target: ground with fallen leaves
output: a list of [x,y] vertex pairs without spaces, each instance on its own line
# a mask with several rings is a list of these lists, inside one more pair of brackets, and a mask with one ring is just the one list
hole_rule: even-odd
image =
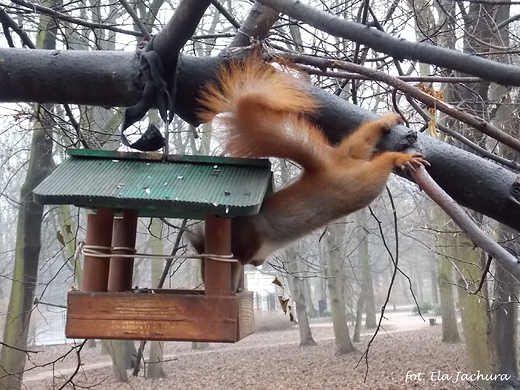
[[[166,389],[245,389],[249,390],[282,389],[462,389],[471,387],[460,377],[469,374],[463,344],[441,344],[441,325],[430,326],[427,316],[424,320],[407,312],[389,313],[383,323],[384,327],[371,345],[366,360],[364,356],[372,331],[364,331],[361,342],[355,343],[356,351],[350,354],[339,356],[335,354],[334,336],[330,320],[324,319],[313,321],[312,325],[313,335],[318,345],[311,347],[300,347],[297,327],[288,325],[285,318],[262,318],[262,329],[277,328],[277,330],[260,331],[235,344],[210,344],[208,349],[193,351],[190,343],[165,343],[165,359],[164,368],[168,376],[159,380],[146,380],[142,370],[139,377],[130,377],[128,383],[115,382],[109,357],[101,354],[100,347],[85,349],[81,352],[81,368],[73,379],[74,386],[91,389],[159,390]],[[24,384],[28,390],[59,389],[72,374],[77,364],[77,357],[70,345],[41,348],[42,352],[31,356],[30,370],[26,372]],[[69,384],[66,389],[75,388]],[[63,354],[70,352],[64,359]]]

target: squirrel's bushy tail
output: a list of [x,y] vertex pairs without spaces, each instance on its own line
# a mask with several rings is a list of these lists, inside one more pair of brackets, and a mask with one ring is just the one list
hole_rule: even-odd
[[226,151],[237,157],[279,157],[292,159],[308,169],[321,165],[328,146],[321,132],[304,117],[316,111],[319,103],[306,91],[303,83],[286,73],[280,72],[270,65],[262,63],[257,57],[240,62],[234,62],[222,68],[215,84],[207,86],[201,94],[200,103],[204,108],[199,115],[200,119],[205,122],[212,120],[218,113],[226,113],[223,119],[226,129]]

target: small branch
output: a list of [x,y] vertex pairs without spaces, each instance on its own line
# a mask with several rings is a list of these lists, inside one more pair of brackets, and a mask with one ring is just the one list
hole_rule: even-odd
[[140,19],[134,10],[129,3],[125,0],[118,0],[125,9],[132,19],[137,27],[140,31],[142,35],[146,40],[150,41],[152,37],[150,33],[144,24]]
[[483,286],[485,281],[486,281],[486,277],[489,272],[492,261],[492,256],[488,255],[488,257],[485,268],[482,273],[481,279],[479,285],[475,291],[473,292],[469,292],[470,294],[474,294],[474,295],[478,294],[481,290]]
[[[438,76],[393,76],[397,79],[408,82],[443,83],[476,83],[483,82],[486,81],[478,77],[460,77]],[[325,71],[304,65],[292,65],[290,66],[309,74],[345,79],[370,80],[374,79],[371,77],[358,73],[343,71]]]
[[8,348],[25,353],[25,354],[34,353],[34,354],[42,352],[43,351],[36,351],[23,349],[7,344],[0,341],[0,345],[5,348]]
[[510,272],[513,277],[520,282],[520,265],[515,257],[484,233],[454,200],[433,180],[424,167],[421,166],[414,171],[410,171],[413,178],[423,191],[445,211],[453,220],[467,235],[472,242],[498,261],[500,265]]
[[21,6],[28,8],[30,11],[35,12],[37,11],[43,14],[51,16],[56,18],[62,20],[86,27],[94,29],[103,29],[124,34],[129,35],[140,37],[143,35],[139,32],[128,30],[123,29],[109,25],[98,23],[94,23],[85,21],[54,10],[50,8],[38,5],[34,3],[29,3],[23,0],[12,0],[12,2]]
[[[17,23],[11,18],[3,8],[0,8],[0,21],[3,25],[12,29],[19,36],[22,41],[22,43],[31,49],[36,49],[36,47],[28,36],[23,29],[19,27]],[[7,38],[7,32],[6,35]]]
[[[171,256],[175,256],[180,248],[181,239],[185,231],[186,231],[187,219],[183,219],[173,247],[171,252]],[[173,262],[173,258],[169,258],[167,261],[160,279],[157,284],[157,288],[163,288],[164,283]]]
[[83,348],[86,344],[88,340],[86,339],[80,344],[76,351],[77,361],[77,363],[74,371],[68,379],[60,386],[58,390],[61,390],[65,388],[68,384],[72,382],[73,378],[77,375],[82,365],[81,354],[81,352]]
[[[436,125],[439,130],[451,137],[457,140],[468,147],[475,151],[480,156],[488,158],[497,162],[505,166],[512,168],[513,170],[520,171],[520,165],[516,162],[495,154],[487,150],[471,141],[459,133],[438,122],[437,121]],[[427,122],[431,119],[429,115],[423,110],[421,108],[413,99],[408,97],[408,101],[410,104],[423,119]]]
[[293,18],[299,20],[334,36],[341,37],[367,46],[378,52],[385,53],[399,60],[409,59],[431,64],[476,76],[504,85],[520,86],[520,74],[517,66],[505,64],[449,49],[424,43],[412,42],[366,26],[341,18],[308,5],[298,0],[257,0],[261,3]]
[[63,309],[67,309],[67,306],[65,305],[55,304],[47,302],[42,301],[37,298],[35,298],[34,301],[34,305],[41,305],[39,304],[46,306],[55,307]]
[[238,22],[219,2],[218,0],[210,0],[212,4],[228,21],[228,22],[232,24],[234,28],[239,29],[241,25]]
[[73,128],[75,129],[78,139],[85,149],[90,149],[91,147],[90,146],[84,138],[81,129],[80,125],[76,120],[73,114],[69,104],[63,104],[64,109],[69,120]]
[[391,277],[390,283],[388,287],[386,297],[383,305],[381,309],[380,317],[375,331],[369,341],[363,354],[357,362],[355,367],[359,366],[360,362],[364,358],[366,367],[365,374],[365,382],[368,375],[369,366],[368,361],[368,356],[370,348],[378,333],[383,328],[382,323],[387,306],[390,300],[390,296],[397,276],[397,272],[401,273],[408,281],[410,291],[421,318],[425,321],[419,308],[419,304],[414,293],[412,283],[409,277],[403,272],[399,266],[399,236],[397,211],[393,197],[388,187],[386,187],[386,191],[389,197],[392,209],[395,241],[395,258],[386,242],[385,234],[382,227],[382,223],[376,216],[371,207],[369,207],[370,215],[377,221],[383,244],[394,266]]
[[425,93],[401,80],[384,72],[362,66],[344,61],[323,59],[317,57],[302,55],[295,55],[281,54],[280,57],[285,58],[289,64],[292,62],[301,62],[318,68],[324,70],[327,68],[338,68],[366,75],[372,79],[384,82],[391,86],[400,90],[425,104],[429,107],[434,107],[448,115],[463,122],[489,136],[519,152],[520,152],[520,140],[502,131],[490,123],[480,118],[459,110],[455,107],[448,104],[443,101]]

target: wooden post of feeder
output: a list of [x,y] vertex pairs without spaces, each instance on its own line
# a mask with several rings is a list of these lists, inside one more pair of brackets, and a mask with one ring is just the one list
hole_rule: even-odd
[[113,256],[110,261],[110,266],[108,282],[108,292],[123,292],[132,289],[132,283],[134,259],[129,257],[118,257],[117,254],[133,255],[135,251],[136,235],[138,215],[138,210],[124,209],[122,218],[118,218],[114,219],[113,227],[112,246],[112,252]]
[[[231,254],[231,218],[222,218],[212,214],[207,214],[205,218],[205,253],[210,254],[223,255],[227,255]],[[205,289],[206,295],[228,296],[232,294],[231,277],[231,262],[220,261],[209,258],[205,258],[204,277]]]
[[[114,211],[108,208],[100,207],[95,214],[89,214],[88,217],[85,245],[94,247],[91,250],[102,253],[110,254],[110,250],[112,242],[112,230],[114,215]],[[81,290],[89,292],[107,292],[110,258],[86,255],[84,257],[84,272]]]

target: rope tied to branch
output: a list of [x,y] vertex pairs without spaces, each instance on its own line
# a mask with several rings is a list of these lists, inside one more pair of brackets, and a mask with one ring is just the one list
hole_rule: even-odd
[[[168,126],[173,120],[175,108],[174,101],[170,93],[175,93],[176,74],[178,55],[176,58],[172,74],[167,78],[166,72],[172,69],[164,69],[163,63],[160,56],[153,48],[153,42],[154,38],[152,38],[140,53],[140,74],[144,78],[145,83],[141,100],[135,105],[127,108],[124,113],[121,125],[121,140],[123,144],[132,148],[142,151],[155,151],[163,147],[167,149],[168,137]],[[125,135],[124,131],[134,123],[141,120],[152,107],[156,107],[164,124],[165,133],[166,139],[161,133],[155,124],[149,124],[148,128],[142,136],[135,143],[130,143]]]

